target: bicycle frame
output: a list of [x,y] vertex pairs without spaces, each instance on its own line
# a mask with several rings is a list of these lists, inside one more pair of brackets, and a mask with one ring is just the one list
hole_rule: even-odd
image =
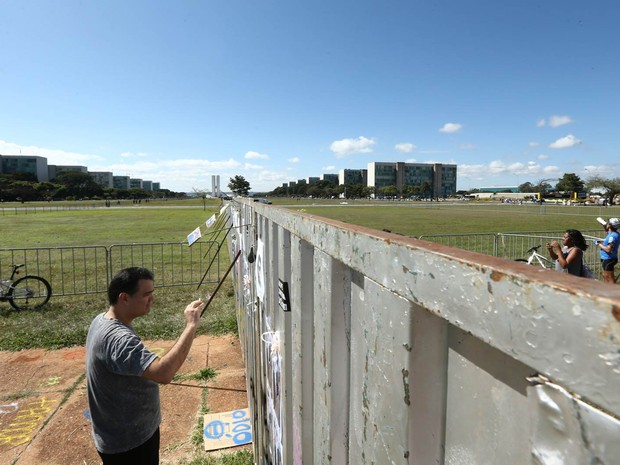
[[556,263],[540,254],[535,251],[533,251],[532,255],[528,258],[527,263],[531,265],[535,260],[541,267],[546,268],[554,268]]
[[526,259],[518,259],[517,261],[525,262],[530,265],[538,265],[546,269],[551,269],[555,268],[555,262],[552,260],[538,253],[537,250],[542,246],[538,245],[540,246],[535,246],[530,248],[527,252],[532,254]]

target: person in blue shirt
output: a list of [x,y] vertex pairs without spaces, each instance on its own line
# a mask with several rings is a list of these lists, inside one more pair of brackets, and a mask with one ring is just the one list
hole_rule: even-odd
[[615,284],[614,275],[614,268],[618,261],[618,251],[620,244],[620,234],[617,232],[620,227],[620,218],[611,218],[605,223],[604,227],[607,235],[603,241],[594,240],[594,244],[600,249],[600,256],[601,260],[603,281],[611,284]]

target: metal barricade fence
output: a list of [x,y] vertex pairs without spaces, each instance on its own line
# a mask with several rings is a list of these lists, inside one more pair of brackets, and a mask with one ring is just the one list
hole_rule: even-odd
[[[421,239],[461,249],[495,256],[512,260],[528,258],[530,248],[536,246],[542,246],[538,251],[542,256],[547,254],[545,244],[554,240],[560,241],[564,231],[549,231],[539,232],[510,232],[502,233],[426,235],[418,237]],[[596,276],[600,277],[600,262],[598,249],[592,246],[592,238],[603,238],[600,229],[581,231],[586,239],[588,247],[584,255],[584,260]]]
[[157,287],[167,287],[197,284],[204,278],[204,282],[218,282],[220,274],[220,257],[218,251],[218,243],[213,241],[195,242],[190,248],[186,243],[175,242],[114,245],[110,247],[110,277],[123,268],[134,266],[142,266],[154,271]]
[[0,275],[4,280],[9,278],[11,264],[26,264],[24,268],[20,269],[21,277],[28,274],[44,277],[51,285],[54,296],[93,294],[106,292],[109,281],[116,272],[125,267],[138,266],[149,268],[154,272],[158,287],[167,287],[197,284],[202,280],[206,283],[219,282],[221,257],[218,252],[218,243],[212,241],[196,242],[189,248],[186,243],[171,243],[120,244],[109,246],[92,246],[0,249]]
[[47,280],[52,285],[52,291],[54,296],[89,294],[103,292],[107,289],[108,275],[108,250],[103,246],[83,246],[81,247],[27,248],[21,249],[0,249],[0,273],[4,279],[9,278],[11,264],[25,264],[24,268],[20,269],[20,275],[37,275]]

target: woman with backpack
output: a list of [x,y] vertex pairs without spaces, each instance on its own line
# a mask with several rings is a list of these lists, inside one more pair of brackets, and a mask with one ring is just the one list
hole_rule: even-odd
[[561,247],[557,240],[546,244],[547,249],[551,258],[556,261],[556,270],[578,276],[582,276],[583,260],[583,254],[588,247],[585,239],[580,231],[573,229],[569,229],[564,232]]

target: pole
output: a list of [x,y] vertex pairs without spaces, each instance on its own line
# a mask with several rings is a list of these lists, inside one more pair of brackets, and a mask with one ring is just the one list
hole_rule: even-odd
[[214,291],[206,304],[203,309],[201,313],[201,318],[204,313],[212,301],[218,291],[227,277],[234,265],[239,257],[241,253],[241,249],[240,249],[235,256],[225,274],[218,284],[218,285]]

